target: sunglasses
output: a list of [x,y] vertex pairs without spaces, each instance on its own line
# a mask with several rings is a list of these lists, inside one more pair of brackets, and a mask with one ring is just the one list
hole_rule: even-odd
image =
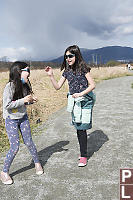
[[65,59],[72,58],[76,55],[74,54],[67,54],[69,55],[65,55]]
[[28,71],[26,72],[30,73],[30,68],[24,68],[26,69],[21,69],[21,71]]

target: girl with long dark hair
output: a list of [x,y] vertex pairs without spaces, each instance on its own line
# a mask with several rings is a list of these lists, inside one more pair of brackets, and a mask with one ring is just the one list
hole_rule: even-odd
[[61,67],[61,70],[64,70],[62,76],[58,82],[56,81],[54,77],[52,68],[48,66],[45,70],[49,76],[53,85],[56,90],[59,90],[67,79],[69,87],[68,99],[68,102],[67,111],[71,112],[72,116],[72,123],[75,127],[77,131],[77,135],[80,147],[80,155],[79,159],[80,159],[78,166],[82,167],[86,166],[87,162],[87,132],[86,130],[91,128],[92,126],[92,112],[95,99],[95,94],[94,96],[93,89],[95,88],[95,84],[90,74],[90,67],[87,66],[83,59],[79,48],[77,45],[72,45],[74,46],[69,46],[65,51],[64,56],[64,60]]
[[13,181],[9,174],[9,170],[12,162],[16,155],[19,149],[19,129],[22,136],[24,143],[28,148],[32,156],[33,160],[35,164],[36,174],[40,175],[44,172],[39,161],[37,151],[34,143],[33,142],[31,135],[31,131],[29,122],[26,109],[26,105],[29,104],[36,102],[38,100],[31,94],[33,93],[29,79],[30,73],[30,69],[27,63],[23,62],[17,61],[11,65],[10,70],[9,77],[9,81],[5,87],[3,94],[3,117],[5,120],[5,125],[10,144],[10,149],[7,154],[4,165],[3,170],[0,175],[1,181],[5,184],[11,184],[14,182]]

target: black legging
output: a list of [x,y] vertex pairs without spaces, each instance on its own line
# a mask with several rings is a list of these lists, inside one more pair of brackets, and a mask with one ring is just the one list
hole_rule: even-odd
[[81,158],[82,157],[87,157],[87,134],[86,130],[77,130],[77,135],[80,147]]

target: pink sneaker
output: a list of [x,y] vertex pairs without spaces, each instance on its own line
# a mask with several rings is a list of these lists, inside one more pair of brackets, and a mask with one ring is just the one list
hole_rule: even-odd
[[78,165],[79,167],[83,167],[87,165],[87,158],[85,157],[80,157],[80,160]]

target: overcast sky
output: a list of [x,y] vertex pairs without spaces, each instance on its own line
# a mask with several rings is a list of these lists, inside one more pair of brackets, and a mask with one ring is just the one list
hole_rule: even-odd
[[34,60],[45,60],[63,55],[66,48],[71,45],[76,44],[81,48],[95,49],[103,47],[116,45],[133,47],[133,0],[62,0],[0,0],[0,57],[7,56],[9,60],[33,59]]

